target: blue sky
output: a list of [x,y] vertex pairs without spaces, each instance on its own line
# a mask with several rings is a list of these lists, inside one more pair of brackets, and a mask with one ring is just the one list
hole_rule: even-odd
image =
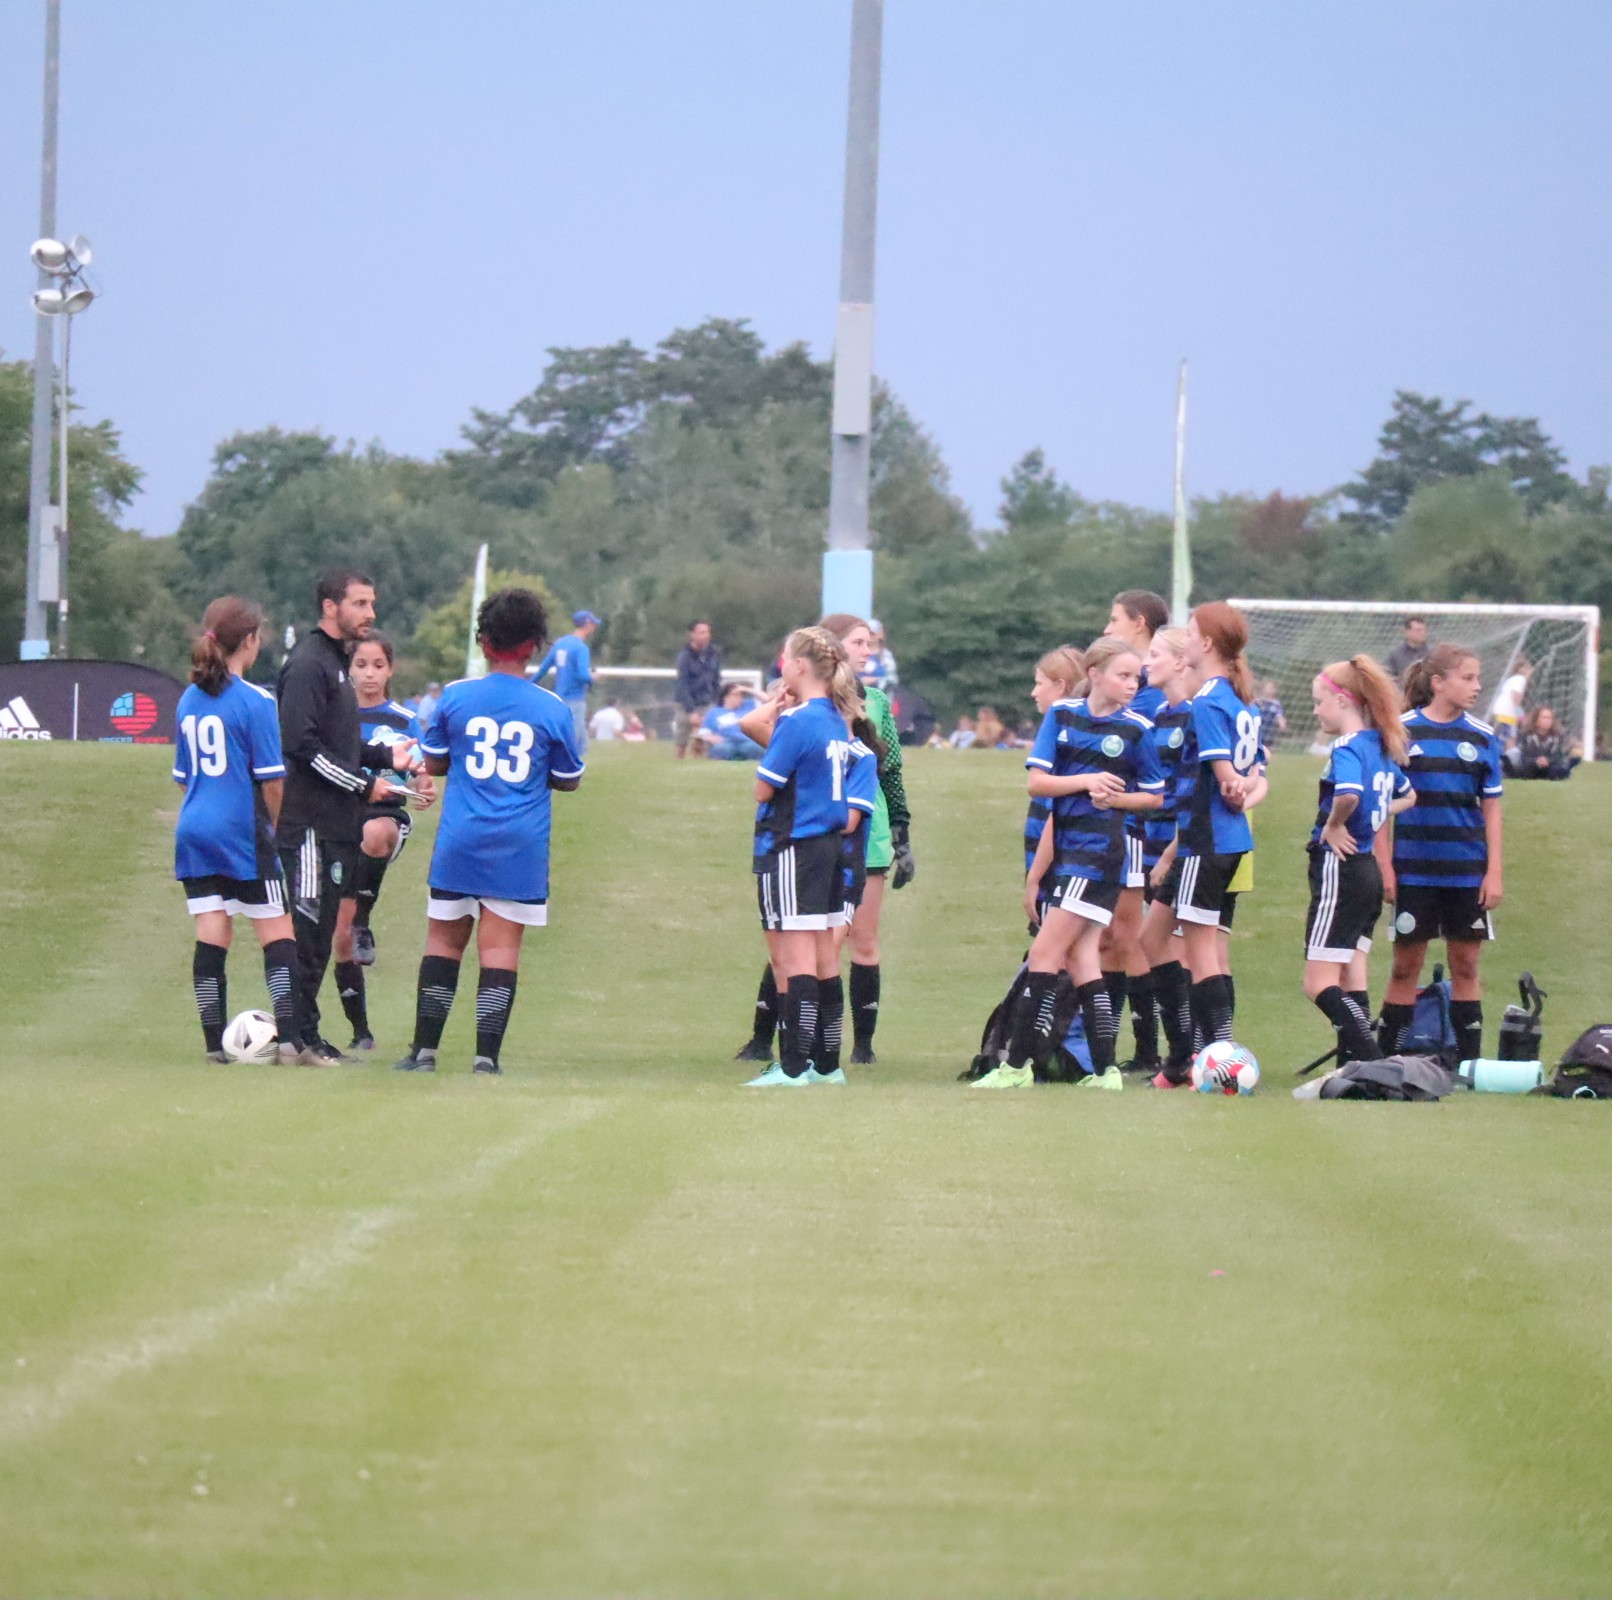
[[[1000,475],[1033,444],[1088,496],[1167,505],[1175,362],[1192,358],[1191,489],[1322,491],[1365,464],[1396,385],[1540,418],[1579,468],[1612,458],[1611,5],[1573,0],[1351,0],[1348,5],[1247,0],[888,0],[876,364],[936,437],[977,520],[993,521]],[[709,314],[748,316],[769,343],[801,338],[827,352],[836,296],[850,0],[141,0],[64,0],[62,227],[94,238],[102,299],[79,326],[73,375],[90,417],[111,416],[148,479],[130,524],[166,533],[201,485],[218,438],[274,422],[428,455],[453,443],[472,406],[504,407],[536,383],[546,345],[654,339]],[[0,15],[0,343],[10,357],[32,353],[29,246],[36,224],[42,0],[9,0]]]

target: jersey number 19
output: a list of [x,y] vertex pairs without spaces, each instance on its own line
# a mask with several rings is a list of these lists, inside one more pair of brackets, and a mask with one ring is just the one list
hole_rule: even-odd
[[181,729],[189,748],[193,770],[202,775],[213,777],[222,776],[227,768],[227,742],[222,719],[216,715],[205,715],[199,718],[191,714],[182,720]]

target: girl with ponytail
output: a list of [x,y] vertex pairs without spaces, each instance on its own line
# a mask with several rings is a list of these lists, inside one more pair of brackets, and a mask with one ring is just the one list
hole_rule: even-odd
[[875,810],[876,761],[870,749],[853,739],[846,713],[860,713],[860,692],[846,649],[830,630],[816,627],[797,630],[788,640],[780,664],[784,693],[778,698],[767,750],[757,769],[754,862],[760,912],[778,988],[779,1059],[749,1083],[757,1088],[845,1081],[839,1062],[843,1015],[836,932],[846,922],[845,842]]
[[193,987],[208,1061],[223,1062],[223,1034],[228,1018],[226,964],[236,914],[250,918],[263,950],[265,975],[281,1042],[278,1055],[283,1064],[297,1060],[302,1031],[296,1009],[296,947],[274,836],[285,784],[278,715],[274,696],[243,678],[257,658],[264,612],[250,600],[226,595],[209,605],[192,651],[191,682],[177,704],[174,779],[185,789],[176,830],[175,876],[184,884],[189,912],[195,920]]
[[1309,845],[1310,903],[1306,927],[1305,994],[1331,1022],[1337,1034],[1340,1064],[1382,1055],[1371,1033],[1366,961],[1384,901],[1384,882],[1374,843],[1392,814],[1415,803],[1410,783],[1401,767],[1407,748],[1395,687],[1385,671],[1369,656],[1360,655],[1324,667],[1311,684],[1318,728],[1334,740],[1320,783],[1318,810]]
[[1482,1057],[1482,993],[1478,962],[1484,943],[1493,937],[1492,913],[1502,898],[1502,745],[1494,729],[1471,714],[1483,690],[1479,656],[1466,645],[1439,643],[1406,673],[1403,729],[1409,744],[1406,768],[1417,802],[1378,836],[1377,853],[1387,895],[1395,907],[1392,975],[1383,1007],[1379,1043],[1386,1054],[1394,1054],[1411,1022],[1419,979],[1431,939],[1445,940],[1452,988],[1451,1016],[1461,1060]]
[[[1046,652],[1035,667],[1031,697],[1043,719],[1056,702],[1078,698],[1087,687],[1084,654],[1072,644]],[[1053,808],[1051,796],[1031,794],[1023,837],[1026,876],[1024,902],[1032,939],[1041,923],[1052,886],[1045,862],[1038,867],[1037,852]]]

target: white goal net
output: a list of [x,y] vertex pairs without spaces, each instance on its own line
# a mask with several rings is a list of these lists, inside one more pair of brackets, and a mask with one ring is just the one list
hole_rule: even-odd
[[[593,667],[596,682],[589,696],[591,711],[613,700],[624,713],[637,713],[650,737],[664,739],[672,737],[676,710],[675,693],[677,672],[673,667],[597,665]],[[763,687],[763,674],[760,669],[723,667],[723,683],[741,682],[759,696]]]
[[1310,684],[1322,666],[1363,651],[1384,663],[1402,639],[1404,619],[1413,615],[1426,619],[1429,644],[1450,641],[1470,646],[1482,660],[1484,688],[1474,714],[1489,721],[1495,694],[1524,658],[1532,664],[1525,709],[1551,706],[1568,732],[1583,743],[1585,759],[1594,759],[1599,608],[1591,606],[1463,605],[1440,603],[1236,599],[1230,602],[1249,619],[1249,658],[1262,698],[1269,682],[1285,714],[1285,730],[1266,728],[1266,742],[1274,748],[1307,748],[1317,740]]

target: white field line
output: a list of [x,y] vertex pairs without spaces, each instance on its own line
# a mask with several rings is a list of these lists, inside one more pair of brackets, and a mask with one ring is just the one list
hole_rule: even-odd
[[264,1283],[237,1291],[220,1302],[156,1320],[126,1342],[78,1358],[67,1373],[54,1383],[35,1385],[0,1396],[0,1448],[12,1447],[56,1426],[105,1393],[122,1378],[189,1359],[234,1330],[289,1307],[328,1286],[365,1260],[379,1240],[399,1223],[444,1201],[466,1197],[489,1185],[503,1169],[541,1139],[591,1120],[599,1106],[584,1103],[548,1124],[483,1152],[465,1169],[406,1207],[392,1206],[351,1214],[333,1238],[301,1255],[284,1273]]

